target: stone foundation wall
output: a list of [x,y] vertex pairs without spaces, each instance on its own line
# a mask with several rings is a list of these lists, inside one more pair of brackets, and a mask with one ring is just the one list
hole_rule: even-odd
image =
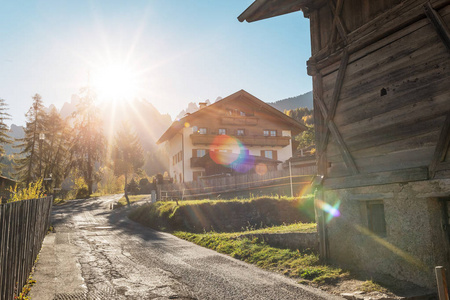
[[[434,267],[440,265],[450,269],[450,250],[447,234],[442,227],[443,221],[442,208],[440,200],[450,196],[450,179],[437,180],[383,185],[325,191],[325,201],[332,204],[341,201],[340,208],[340,216],[331,220],[327,225],[329,248],[329,254],[331,261],[349,268],[366,270],[372,272],[388,274],[400,279],[409,281],[421,286],[432,288],[436,285],[434,273]],[[367,202],[383,200],[386,226],[386,236],[379,236],[368,231],[368,221]]]

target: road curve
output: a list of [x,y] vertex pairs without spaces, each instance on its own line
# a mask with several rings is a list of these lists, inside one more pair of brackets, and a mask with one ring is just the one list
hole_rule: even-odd
[[38,283],[31,289],[31,299],[199,299],[281,299],[343,299],[300,284],[281,275],[265,271],[251,265],[177,238],[169,234],[152,230],[127,219],[125,209],[111,211],[109,205],[121,196],[115,195],[86,200],[75,200],[53,208],[53,222],[56,232],[46,236],[34,277]]

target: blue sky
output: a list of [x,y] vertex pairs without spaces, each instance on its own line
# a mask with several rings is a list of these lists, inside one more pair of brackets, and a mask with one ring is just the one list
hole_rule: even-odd
[[212,1],[208,0],[87,1],[81,0],[75,1],[53,0],[29,1],[3,1],[0,10],[0,36],[2,43],[0,50],[0,97],[7,101],[13,124],[23,125],[25,121],[24,115],[30,106],[34,94],[39,93],[47,106],[53,103],[58,109],[88,82],[88,73],[112,63],[119,62],[130,67],[136,74],[139,89],[134,96],[147,99],[162,113],[168,113],[173,117],[190,102],[197,102],[209,99],[213,101],[219,96],[224,97],[239,90],[244,89],[264,101],[273,101],[302,94],[311,90],[311,79],[306,73],[306,61],[310,56],[309,20],[304,18],[301,12],[252,23],[240,23],[236,17],[254,1],[244,0]]

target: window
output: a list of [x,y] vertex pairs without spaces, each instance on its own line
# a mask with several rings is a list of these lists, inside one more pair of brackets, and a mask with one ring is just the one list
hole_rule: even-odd
[[173,156],[173,165],[177,164],[178,162],[182,161],[182,153],[181,151],[179,152]]
[[243,129],[237,129],[237,136],[244,136],[245,132],[245,130]]
[[277,136],[277,131],[275,130],[264,130],[263,133],[264,136],[270,136],[274,137],[272,136]]
[[202,157],[206,155],[206,150],[204,149],[197,149],[196,152],[196,157]]
[[221,128],[218,130],[219,134],[220,135],[226,135],[226,130],[227,129]]
[[384,205],[382,201],[369,201],[367,204],[367,209],[368,229],[370,230],[375,234],[381,236],[386,236],[386,226],[384,210]]
[[264,153],[264,157],[268,158],[273,159],[273,154],[271,150],[265,150]]
[[267,158],[277,160],[277,151],[275,150],[261,150],[261,156]]
[[241,111],[240,112],[240,116],[246,116],[245,112]]
[[207,128],[199,128],[198,133],[201,134],[207,134]]

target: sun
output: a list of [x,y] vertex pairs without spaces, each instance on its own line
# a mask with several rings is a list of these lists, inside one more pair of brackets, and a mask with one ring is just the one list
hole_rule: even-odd
[[94,72],[92,80],[93,81],[93,85],[97,93],[98,99],[100,102],[106,101],[129,100],[137,96],[138,90],[138,73],[130,66],[120,63],[113,63],[100,68]]

